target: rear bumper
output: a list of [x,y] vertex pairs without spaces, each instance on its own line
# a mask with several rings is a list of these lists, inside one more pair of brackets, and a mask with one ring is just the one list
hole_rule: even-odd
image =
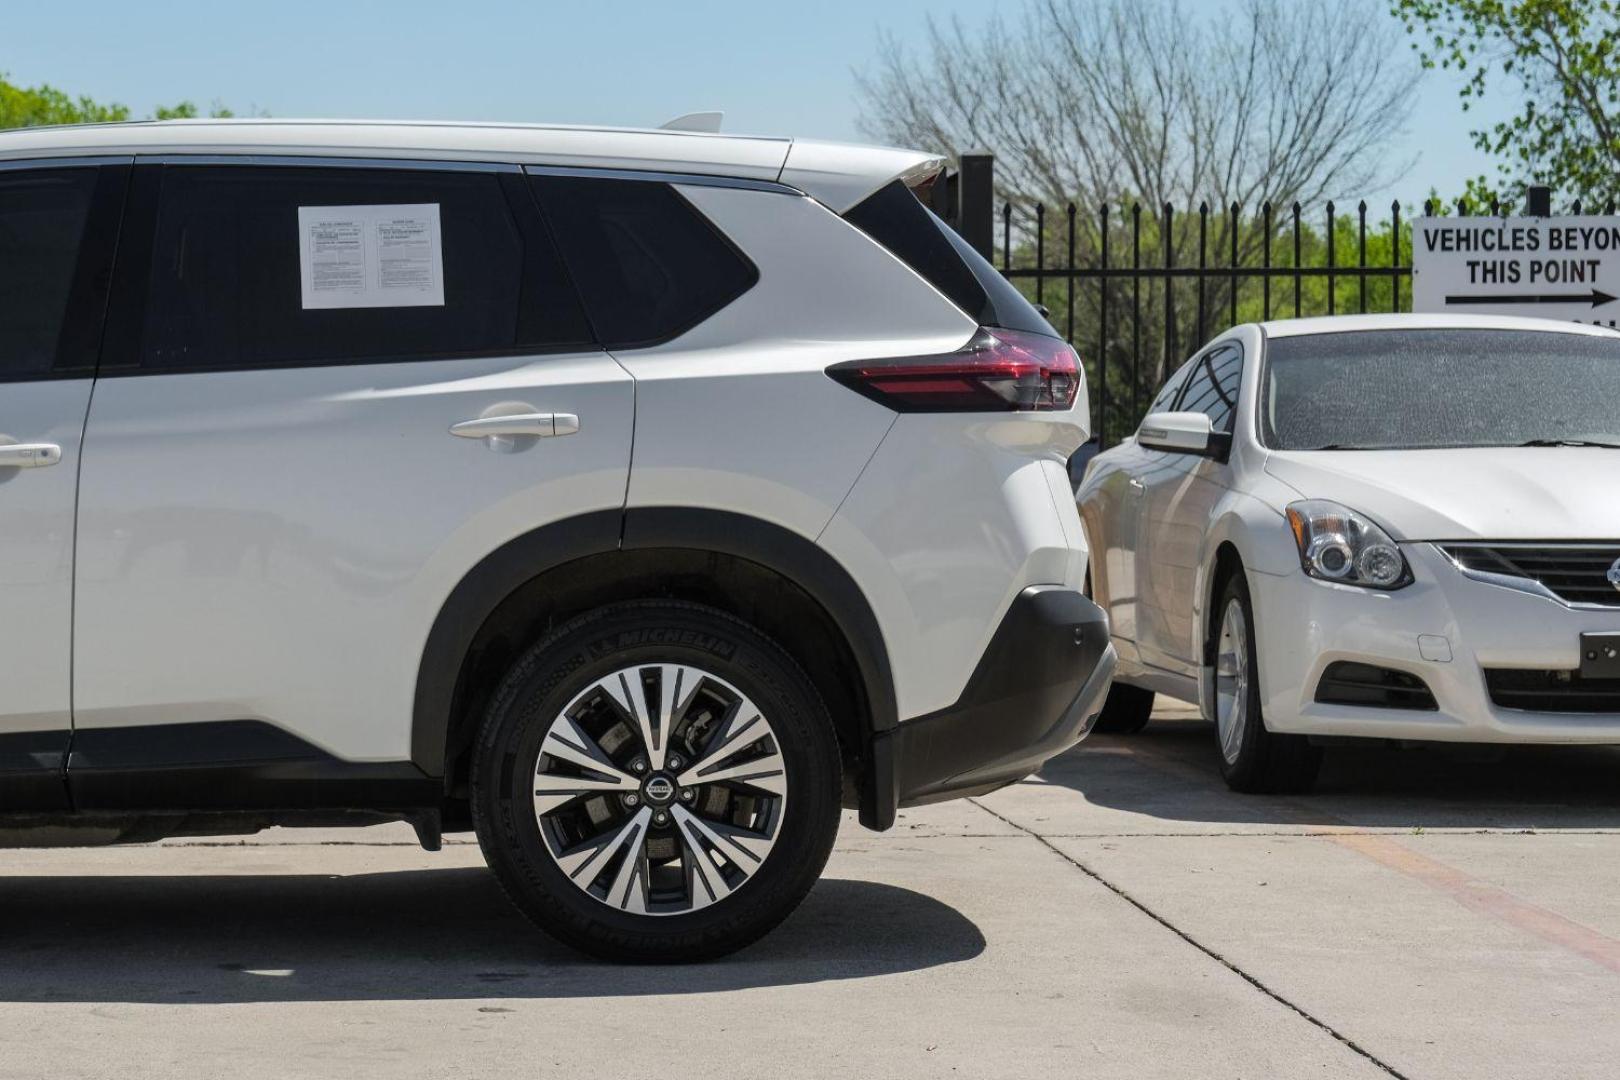
[[908,721],[874,737],[861,807],[862,824],[878,830],[892,825],[898,808],[988,792],[1029,775],[1050,758],[1072,747],[1091,731],[1107,693],[1116,666],[1105,613],[1079,592],[1063,586],[1031,586],[1015,598],[955,705]]

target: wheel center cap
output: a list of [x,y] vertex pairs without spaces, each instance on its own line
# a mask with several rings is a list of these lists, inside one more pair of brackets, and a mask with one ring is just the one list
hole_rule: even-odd
[[665,806],[672,802],[676,796],[677,786],[672,778],[660,772],[648,778],[643,785],[643,794],[647,803],[656,806]]

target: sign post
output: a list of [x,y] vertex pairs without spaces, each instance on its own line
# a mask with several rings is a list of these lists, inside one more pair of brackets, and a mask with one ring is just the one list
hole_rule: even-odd
[[1447,312],[1514,315],[1558,319],[1615,327],[1620,319],[1620,216],[1498,217],[1419,218],[1414,224],[1413,311],[1423,313]]

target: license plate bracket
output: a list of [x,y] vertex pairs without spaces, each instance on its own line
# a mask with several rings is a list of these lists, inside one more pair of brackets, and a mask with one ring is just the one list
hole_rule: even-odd
[[1595,679],[1620,679],[1620,632],[1597,632],[1580,634],[1580,674],[1582,678]]

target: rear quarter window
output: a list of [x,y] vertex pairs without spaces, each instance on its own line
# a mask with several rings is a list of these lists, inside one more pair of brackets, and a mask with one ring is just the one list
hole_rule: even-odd
[[537,175],[530,178],[583,299],[599,340],[609,348],[653,345],[670,339],[701,323],[747,291],[759,279],[756,267],[670,184],[648,180]]
[[930,283],[978,324],[1059,337],[1048,321],[999,272],[952,229],[929,210],[902,182],[896,181],[884,187],[846,213],[845,219],[871,237]]

